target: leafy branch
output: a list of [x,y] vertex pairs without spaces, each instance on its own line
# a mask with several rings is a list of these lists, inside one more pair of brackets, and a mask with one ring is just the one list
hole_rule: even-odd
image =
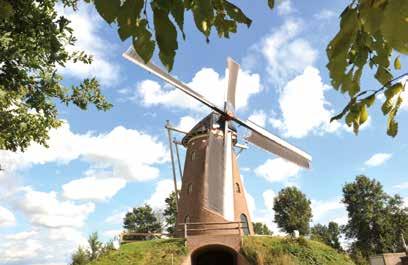
[[[392,72],[401,70],[401,65],[399,54],[408,54],[408,7],[408,1],[392,0],[355,0],[342,11],[339,31],[329,44],[326,50],[329,61],[327,65],[330,74],[332,86],[342,93],[348,93],[350,100],[340,113],[330,119],[331,121],[345,118],[346,123],[357,134],[360,126],[368,120],[368,109],[374,104],[377,94],[384,92],[386,99],[382,106],[383,114],[387,116],[387,134],[395,138],[398,132],[398,123],[394,120],[403,101],[401,96],[405,89],[405,85],[398,81],[407,76],[407,73],[394,78]],[[365,66],[375,68],[376,72],[374,76],[382,86],[379,90],[361,90],[360,85]],[[391,69],[391,59],[393,54],[397,54],[393,62],[394,70]]]

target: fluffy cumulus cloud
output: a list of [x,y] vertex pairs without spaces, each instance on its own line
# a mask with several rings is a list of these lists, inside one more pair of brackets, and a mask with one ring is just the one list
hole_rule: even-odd
[[255,174],[265,179],[270,182],[274,182],[289,183],[291,179],[296,178],[301,170],[301,168],[296,165],[281,158],[277,158],[275,159],[269,159],[265,161],[265,163],[259,166],[255,170]]
[[95,205],[90,202],[79,204],[65,200],[61,200],[57,197],[57,193],[55,191],[47,192],[42,192],[34,190],[30,187],[22,187],[14,199],[15,208],[19,209],[28,219],[32,224],[49,228],[59,228],[63,227],[74,228],[79,228],[83,226],[88,215],[94,211]]
[[200,120],[196,118],[191,116],[183,116],[182,118],[181,116],[179,123],[175,127],[183,131],[187,132],[191,130],[199,121]]
[[14,226],[16,223],[15,217],[13,213],[9,210],[1,206],[0,207],[0,228],[3,227]]
[[247,119],[258,125],[262,127],[265,127],[266,121],[266,116],[265,112],[261,110],[256,110],[258,111],[254,111]]
[[145,202],[148,204],[154,209],[156,210],[160,210],[165,208],[165,200],[174,190],[174,185],[173,180],[168,179],[164,179],[157,182],[155,190],[148,200]]
[[292,4],[291,0],[284,0],[280,2],[277,7],[277,11],[279,15],[284,16],[292,14],[295,10],[292,5]]
[[[82,245],[85,246],[86,240],[80,232],[74,229],[68,228],[59,228],[57,229],[38,229],[34,231],[25,231],[14,234],[9,234],[4,237],[8,240],[0,242],[0,255],[1,257],[0,264],[8,265],[33,264],[52,265],[61,264],[67,264],[71,254],[78,245]],[[52,251],[50,251],[50,246],[52,246]]]
[[106,51],[115,49],[109,42],[102,38],[102,27],[104,22],[96,12],[91,5],[83,5],[75,12],[70,9],[59,6],[58,10],[60,14],[64,16],[71,21],[71,26],[74,30],[74,34],[77,39],[75,46],[67,48],[72,51],[84,51],[93,56],[93,63],[89,65],[81,63],[75,63],[71,62],[67,64],[65,68],[61,68],[60,71],[65,75],[80,79],[87,77],[97,77],[103,84],[108,85],[119,80],[119,69],[118,65],[114,64],[109,56],[113,54]]
[[408,189],[408,182],[405,182],[401,183],[397,185],[393,186],[393,188],[398,189]]
[[388,153],[377,153],[370,157],[364,164],[369,167],[375,167],[380,166],[382,165],[392,157],[392,154]]
[[[65,164],[77,159],[81,159],[90,163],[92,167],[102,169],[111,168],[112,172],[112,176],[123,178],[127,180],[145,181],[153,179],[159,176],[159,171],[156,166],[167,161],[167,150],[164,145],[151,135],[131,129],[127,129],[121,126],[118,126],[108,133],[100,134],[77,134],[71,131],[68,123],[64,123],[61,127],[50,131],[49,148],[46,148],[38,144],[34,144],[27,149],[24,153],[15,153],[7,151],[0,151],[0,163],[7,170],[0,172],[0,181],[4,181],[17,171],[38,164],[42,164],[54,162]],[[103,173],[98,175],[105,177]]]
[[281,118],[271,118],[270,121],[273,126],[283,132],[285,136],[299,138],[304,137],[311,133],[315,133],[319,134],[327,132],[333,132],[342,126],[337,122],[330,123],[330,117],[334,115],[325,99],[324,92],[329,88],[323,82],[319,72],[315,67],[307,67],[302,74],[287,83],[283,89],[279,97],[279,105],[281,112]]
[[[121,189],[126,185],[126,180],[119,178],[113,177],[111,173],[103,172],[97,172],[91,171],[87,173],[87,177],[82,178],[73,180],[67,183],[62,186],[63,196],[68,199],[77,200],[90,200],[105,201],[111,198]],[[88,187],[92,187],[91,189]]]
[[[208,112],[208,110],[197,101],[182,92],[167,85],[162,86],[162,85],[155,81],[149,80],[144,80],[137,85],[137,95],[134,99],[141,100],[143,104],[147,106],[162,105],[169,107],[174,107],[191,110],[195,112]],[[227,86],[228,75],[227,70],[224,76],[220,76],[217,72],[210,68],[204,68],[199,71],[187,85],[215,104],[222,107],[224,102],[224,92]],[[241,109],[246,107],[251,96],[260,92],[262,88],[260,81],[260,77],[258,74],[254,74],[240,69],[238,77],[236,95],[236,108]]]
[[284,24],[271,34],[265,37],[261,42],[258,49],[266,60],[267,64],[267,71],[272,83],[282,86],[287,81],[303,71],[308,66],[312,65],[315,61],[317,57],[317,52],[308,41],[298,36],[302,29],[303,22],[301,20],[287,19]]
[[311,205],[313,216],[313,223],[318,224],[316,223],[326,224],[331,221],[334,221],[342,225],[346,224],[347,220],[347,214],[345,206],[342,202],[340,198],[335,198],[330,200],[311,200]]

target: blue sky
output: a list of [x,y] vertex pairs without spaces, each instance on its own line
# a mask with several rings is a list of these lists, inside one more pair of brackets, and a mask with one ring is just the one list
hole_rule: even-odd
[[[65,85],[73,84],[85,77],[96,76],[101,82],[104,93],[115,106],[108,112],[99,112],[92,108],[85,112],[72,107],[59,106],[61,118],[65,120],[64,126],[51,132],[50,149],[45,149],[34,144],[25,154],[0,151],[0,162],[5,171],[0,171],[0,248],[1,264],[66,264],[73,249],[84,242],[89,233],[97,230],[105,241],[120,231],[123,214],[130,208],[149,202],[157,211],[163,207],[164,199],[172,189],[171,173],[166,132],[163,127],[167,119],[177,126],[186,130],[206,115],[209,111],[123,58],[121,54],[129,47],[130,43],[120,41],[115,30],[100,19],[90,5],[81,7],[78,13],[59,9],[72,20],[78,40],[78,47],[94,55],[95,59],[93,66],[68,66],[60,71],[65,75]],[[313,223],[326,223],[332,220],[342,223],[347,222],[347,215],[340,201],[342,185],[353,180],[356,175],[363,174],[380,180],[387,192],[408,198],[407,164],[408,146],[407,130],[408,104],[404,105],[399,115],[400,131],[395,140],[385,135],[385,119],[380,112],[378,103],[372,108],[369,122],[356,137],[342,122],[328,123],[329,118],[346,104],[347,98],[331,89],[326,67],[325,46],[338,30],[338,15],[349,1],[283,1],[272,13],[263,1],[238,3],[253,20],[252,28],[240,27],[239,32],[228,40],[221,40],[213,33],[208,44],[192,23],[190,13],[186,19],[187,42],[180,41],[176,60],[172,74],[215,102],[222,102],[225,86],[226,57],[230,56],[241,64],[237,96],[238,116],[250,119],[311,154],[313,158],[312,170],[306,171],[252,146],[240,156],[239,161],[253,220],[267,223],[274,231],[279,232],[273,222],[272,200],[282,187],[296,184],[312,201]],[[372,73],[368,72],[363,77],[362,88],[378,88],[378,84],[372,77]],[[403,66],[408,60],[403,57]]]

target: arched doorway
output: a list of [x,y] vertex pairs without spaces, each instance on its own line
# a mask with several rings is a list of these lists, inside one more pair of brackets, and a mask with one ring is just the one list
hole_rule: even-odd
[[192,265],[237,265],[237,253],[236,251],[225,246],[219,245],[209,245],[211,246],[206,246],[199,249],[194,252],[191,257]]

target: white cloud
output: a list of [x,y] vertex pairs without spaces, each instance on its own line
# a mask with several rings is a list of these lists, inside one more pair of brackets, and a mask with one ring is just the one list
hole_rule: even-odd
[[107,237],[112,239],[113,238],[117,236],[119,236],[119,234],[121,234],[123,230],[107,230],[103,232],[103,235]]
[[318,13],[313,16],[318,20],[328,20],[332,19],[338,15],[334,12],[334,11],[326,9],[323,9]]
[[255,111],[248,117],[248,121],[249,120],[258,125],[262,127],[265,127],[266,121],[266,115],[264,111],[260,110],[258,111],[259,110]]
[[284,16],[292,14],[295,11],[292,5],[292,4],[291,0],[283,0],[282,2],[278,4],[277,9],[277,11],[280,16]]
[[[150,80],[144,80],[137,85],[137,98],[141,100],[143,104],[147,106],[162,105],[169,107],[175,107],[183,109],[188,109],[197,112],[208,112],[208,109],[197,101],[182,92],[167,85],[163,87],[157,82]],[[225,76],[221,77],[217,72],[210,68],[204,68],[197,72],[188,86],[205,97],[206,98],[219,106],[223,106],[224,100],[224,94],[227,84],[228,77],[227,70]],[[236,93],[236,108],[240,109],[244,108],[248,105],[248,101],[251,96],[260,92],[262,88],[260,82],[260,77],[258,74],[254,74],[240,69],[238,77]]]
[[276,194],[273,190],[269,189],[267,190],[265,190],[262,195],[263,196],[264,204],[266,209],[271,210],[273,209],[274,201],[275,196],[276,198]]
[[105,223],[112,224],[122,224],[123,222],[123,220],[127,212],[131,211],[131,208],[130,208],[126,211],[117,212],[107,217],[104,221]]
[[321,201],[317,200],[311,200],[311,205],[313,216],[313,223],[318,224],[316,223],[326,224],[331,221],[334,221],[340,224],[345,224],[347,221],[347,214],[345,206],[342,202],[340,198],[335,198],[331,200],[325,200]]
[[0,164],[7,169],[7,172],[0,171],[0,182],[2,179],[1,174],[13,175],[17,170],[29,167],[36,164],[42,164],[54,162],[65,163],[78,159],[83,159],[91,163],[92,167],[103,168],[112,168],[113,176],[123,178],[128,180],[145,181],[154,179],[159,176],[159,170],[155,166],[168,160],[167,151],[163,143],[159,142],[156,138],[148,134],[120,126],[116,127],[109,133],[96,135],[91,133],[81,134],[76,134],[71,131],[68,123],[65,122],[60,128],[51,130],[49,134],[50,138],[48,142],[49,148],[46,148],[38,144],[33,144],[23,153],[20,152],[0,151]]
[[199,120],[191,116],[184,116],[182,118],[181,116],[179,123],[175,127],[183,131],[188,132],[199,122]]
[[394,186],[394,188],[399,189],[408,189],[408,182],[405,182],[401,183],[397,185]]
[[31,187],[21,188],[20,193],[16,195],[15,201],[16,207],[26,215],[32,224],[50,228],[71,227],[76,227],[78,228],[83,226],[88,215],[94,211],[95,205],[91,203],[76,204],[70,201],[64,201],[58,200],[56,192],[52,191],[47,193],[33,190]]
[[146,202],[148,204],[154,209],[156,210],[160,210],[165,208],[165,200],[174,190],[174,185],[173,180],[169,179],[165,179],[158,182],[157,181],[156,187],[154,192]]
[[[113,63],[110,57],[114,50],[112,45],[107,41],[101,37],[103,34],[101,30],[104,23],[105,23],[90,5],[81,5],[77,11],[73,11],[69,8],[58,7],[58,13],[64,16],[71,21],[70,25],[74,30],[74,35],[77,39],[75,46],[66,48],[71,51],[84,51],[93,56],[93,63],[89,65],[88,64],[68,62],[65,68],[61,68],[60,71],[65,75],[71,76],[80,79],[88,77],[97,77],[103,84],[108,85],[115,83],[119,80],[119,66]],[[111,50],[110,54],[107,50]]]
[[38,233],[38,232],[33,230],[31,231],[25,231],[14,234],[12,234],[5,236],[6,239],[11,240],[22,240],[27,239]]
[[392,154],[386,153],[377,153],[372,156],[364,163],[365,165],[370,167],[374,167],[382,165],[392,157]]
[[312,65],[315,61],[317,57],[317,51],[311,47],[310,43],[306,40],[301,38],[296,38],[302,30],[302,20],[287,19],[284,24],[271,34],[266,37],[261,43],[259,48],[261,53],[267,61],[267,71],[272,82],[278,84],[278,86],[282,86],[287,81],[303,71],[308,66]]
[[322,81],[319,71],[313,67],[307,67],[302,74],[287,83],[283,89],[279,97],[279,106],[283,116],[279,119],[274,118],[269,120],[273,126],[283,132],[285,136],[299,138],[304,137],[311,133],[321,134],[327,132],[335,132],[341,125],[335,121],[330,124],[330,118],[333,114],[332,110],[328,108],[324,95],[325,90],[328,88]]
[[0,244],[0,255],[1,257],[0,264],[4,265],[15,264],[37,264],[48,265],[67,264],[70,260],[72,253],[77,246],[86,244],[86,240],[80,232],[74,229],[66,228],[59,228],[57,229],[38,229],[34,231],[20,232],[13,235],[7,235],[7,240],[1,241]]
[[107,173],[108,177],[100,175],[107,175],[103,172],[91,172],[88,177],[83,178],[74,180],[67,183],[62,186],[64,198],[68,199],[77,200],[92,200],[103,201],[107,200],[111,198],[121,189],[126,186],[126,180],[119,178],[110,177],[112,173]]
[[5,208],[0,206],[0,227],[4,227],[13,226],[16,224],[16,220],[14,214],[9,210]]
[[255,169],[255,174],[264,178],[270,182],[281,182],[285,183],[289,181],[289,179],[298,175],[301,170],[302,169],[298,166],[281,158],[277,158],[275,159],[269,159],[263,164],[259,166]]

